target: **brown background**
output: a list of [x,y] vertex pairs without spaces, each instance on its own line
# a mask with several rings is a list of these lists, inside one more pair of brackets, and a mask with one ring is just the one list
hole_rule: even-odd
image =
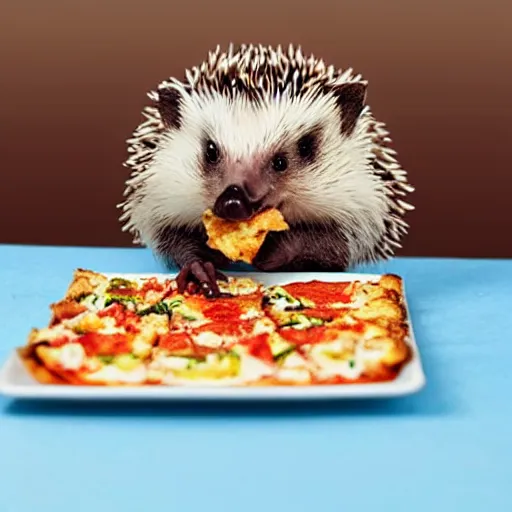
[[401,159],[418,191],[411,198],[418,209],[409,215],[412,230],[401,254],[417,255],[512,257],[512,216],[510,212],[512,129],[512,3],[502,0],[384,0],[244,1],[102,0],[1,0],[0,21],[0,243],[96,245],[132,245],[129,237],[121,232],[115,205],[121,198],[126,171],[121,165],[126,156],[124,142],[139,121],[147,91],[168,75],[182,76],[183,69],[200,62],[211,47],[231,41],[279,44],[300,43],[305,51],[320,55],[338,67],[352,66],[369,80],[369,100],[377,117],[387,122]]

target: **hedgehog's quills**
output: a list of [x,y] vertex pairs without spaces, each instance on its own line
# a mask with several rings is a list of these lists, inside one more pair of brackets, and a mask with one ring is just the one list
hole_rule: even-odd
[[[313,56],[304,56],[300,48],[290,46],[287,52],[279,48],[244,45],[222,52],[219,47],[199,66],[186,71],[183,82],[171,77],[148,95],[155,103],[142,111],[145,118],[128,141],[130,156],[125,164],[132,172],[126,188],[121,219],[136,243],[148,244],[156,254],[180,267],[183,286],[190,280],[199,281],[208,294],[216,295],[215,269],[228,263],[223,256],[207,247],[200,216],[208,208],[215,208],[218,213],[241,218],[268,206],[278,207],[291,227],[291,231],[269,235],[254,263],[260,270],[343,270],[352,265],[391,257],[409,228],[403,217],[412,208],[404,199],[413,189],[389,145],[391,140],[384,124],[375,120],[365,101],[367,82],[350,70],[338,70]],[[242,191],[241,207],[227,208],[216,200],[231,185]]]

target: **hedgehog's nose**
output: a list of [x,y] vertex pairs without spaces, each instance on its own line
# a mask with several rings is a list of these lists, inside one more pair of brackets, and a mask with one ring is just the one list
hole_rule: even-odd
[[226,220],[245,220],[250,218],[253,212],[250,201],[245,192],[242,188],[236,185],[232,185],[227,187],[217,199],[213,208],[213,211],[215,215]]

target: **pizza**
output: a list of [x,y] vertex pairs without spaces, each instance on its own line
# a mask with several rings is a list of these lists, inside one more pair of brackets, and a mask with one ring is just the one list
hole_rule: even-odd
[[325,282],[317,280],[267,286],[249,277],[229,277],[227,282],[219,281],[221,296],[213,299],[194,293],[179,293],[175,278],[163,276],[113,276],[78,268],[63,299],[51,305],[51,318],[46,328],[32,329],[25,346],[17,349],[25,365],[38,382],[69,385],[138,386],[154,385],[175,386],[199,385],[244,386],[283,385],[294,386],[331,385],[388,381],[395,379],[411,355],[408,324],[401,277],[389,274],[372,281]]
[[233,262],[243,262],[251,264],[269,232],[286,231],[289,227],[279,210],[271,208],[262,211],[245,221],[232,221],[221,219],[215,216],[211,210],[207,210],[203,215],[203,223],[206,229],[209,247],[220,251]]

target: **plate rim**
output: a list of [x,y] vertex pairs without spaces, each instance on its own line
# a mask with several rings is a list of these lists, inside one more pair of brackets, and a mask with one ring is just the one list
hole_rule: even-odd
[[[224,386],[220,385],[160,386],[73,386],[42,384],[36,382],[28,383],[20,383],[12,378],[12,374],[20,371],[25,371],[25,377],[29,377],[15,349],[11,350],[0,368],[0,394],[8,397],[22,399],[121,400],[166,400],[170,401],[193,400],[268,400],[297,399],[302,400],[376,398],[389,398],[409,395],[421,391],[427,383],[426,377],[410,311],[405,279],[400,274],[393,272],[374,273],[356,272],[279,272],[265,273],[248,270],[235,270],[224,273],[232,277],[249,277],[264,283],[269,281],[285,283],[300,276],[301,280],[322,279],[330,281],[354,281],[358,280],[371,281],[390,274],[398,276],[402,280],[404,303],[409,330],[408,342],[412,350],[412,358],[401,370],[399,376],[393,381],[378,383],[361,383],[337,385],[299,386]],[[175,278],[178,272],[105,272],[94,270],[108,277],[145,278]],[[409,376],[405,381],[401,381],[404,371],[409,372]]]

